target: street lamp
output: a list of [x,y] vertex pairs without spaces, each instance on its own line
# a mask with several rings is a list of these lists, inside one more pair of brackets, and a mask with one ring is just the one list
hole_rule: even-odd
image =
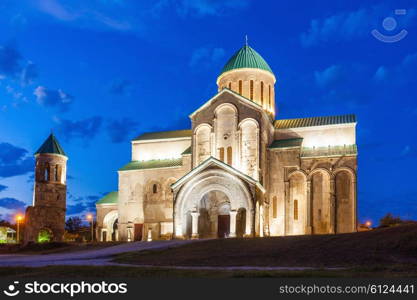
[[370,221],[366,221],[365,224],[368,228],[370,228],[372,224],[372,222]]
[[23,219],[23,216],[21,215],[17,215],[16,217],[17,229],[17,233],[16,242],[19,243],[20,241],[20,223]]
[[87,220],[91,222],[91,242],[95,241],[94,240],[93,225],[94,218],[93,218],[92,214],[88,214],[87,216]]

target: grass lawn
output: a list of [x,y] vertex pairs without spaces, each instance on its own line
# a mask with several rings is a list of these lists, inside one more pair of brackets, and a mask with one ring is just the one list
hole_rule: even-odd
[[121,242],[91,243],[67,243],[63,242],[61,243],[54,242],[50,243],[39,243],[29,244],[25,246],[22,246],[18,244],[4,244],[0,245],[0,254],[48,254],[79,251],[99,249],[121,244]]
[[53,266],[36,268],[16,267],[1,267],[0,272],[0,278],[18,278],[22,279],[41,278],[69,278],[73,279],[78,278],[298,278],[316,278],[320,277],[331,278],[353,277],[358,278],[367,278],[417,277],[417,265],[395,265],[393,266],[382,266],[364,267],[342,270],[318,270],[296,271],[233,271],[201,270],[179,270],[163,268],[123,267],[115,266]]
[[161,250],[153,250],[138,252],[132,252],[119,255],[115,260],[117,262],[143,265],[164,266],[267,266],[292,267],[296,266],[305,267],[355,267],[360,266],[409,264],[417,266],[417,224],[411,224],[363,232],[345,234],[298,236],[259,238],[209,240],[188,244],[178,247]]

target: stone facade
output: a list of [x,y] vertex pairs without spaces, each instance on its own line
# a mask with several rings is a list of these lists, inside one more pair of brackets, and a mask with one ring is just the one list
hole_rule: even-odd
[[270,236],[343,233],[356,231],[356,184],[357,154],[355,136],[356,121],[353,115],[298,119],[275,120],[275,76],[264,66],[262,70],[251,67],[228,70],[220,75],[217,81],[219,92],[190,115],[192,126],[191,130],[149,133],[142,135],[132,141],[132,161],[119,170],[119,187],[116,198],[100,200],[97,204],[98,228],[97,234],[101,240],[110,240],[109,235],[102,233],[117,230],[111,239],[130,241],[147,239]]
[[40,231],[45,230],[49,233],[52,241],[62,241],[65,229],[66,197],[66,167],[67,157],[63,155],[50,153],[40,153],[36,155],[35,175],[34,196],[33,206],[26,207],[25,221],[24,242],[37,242]]

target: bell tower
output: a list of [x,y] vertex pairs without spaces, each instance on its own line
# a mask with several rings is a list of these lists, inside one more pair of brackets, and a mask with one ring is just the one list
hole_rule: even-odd
[[66,198],[66,166],[68,158],[54,135],[49,136],[35,154],[35,179],[33,199],[33,206],[29,206],[26,211],[26,222],[24,238],[24,242],[36,242],[41,240],[39,239],[54,241],[62,241],[65,228]]

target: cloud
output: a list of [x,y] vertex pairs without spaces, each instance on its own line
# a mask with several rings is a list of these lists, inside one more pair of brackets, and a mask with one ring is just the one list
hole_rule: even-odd
[[29,61],[25,67],[22,70],[20,77],[22,86],[26,86],[32,84],[37,77],[38,77],[38,73],[37,66],[33,63]]
[[76,138],[87,140],[94,138],[100,130],[102,125],[102,118],[98,116],[92,117],[77,121],[74,121],[66,119],[58,119],[57,122],[59,123],[57,127],[57,131],[63,135],[66,140],[70,140]]
[[0,192],[1,192],[7,189],[7,186],[1,185],[0,183]]
[[1,207],[8,209],[19,210],[24,210],[26,206],[27,205],[23,202],[14,198],[10,198],[6,197],[7,198],[0,198],[0,207]]
[[109,89],[109,93],[115,95],[125,95],[129,94],[132,84],[130,81],[126,80],[116,80],[112,82]]
[[321,71],[315,71],[314,74],[315,80],[318,86],[323,87],[327,87],[338,82],[341,79],[342,75],[342,67],[337,65],[333,65]]
[[192,54],[189,62],[189,66],[192,67],[208,67],[212,65],[214,63],[218,63],[225,55],[225,51],[223,48],[219,48],[201,47],[202,48],[195,49]]
[[21,69],[20,65],[20,61],[22,58],[21,54],[18,51],[15,47],[9,46],[0,46],[0,75],[5,76],[13,76],[11,77],[17,76]]
[[177,1],[173,1],[174,6],[175,5],[177,13],[181,16],[185,17],[186,16],[202,17],[205,16],[221,16],[229,14],[235,11],[244,9],[249,6],[249,1],[243,0],[224,0],[220,1],[204,0],[181,0]]
[[374,80],[378,81],[382,81],[386,79],[387,77],[387,68],[383,66],[380,66],[377,70],[374,75]]
[[78,204],[71,205],[67,205],[66,215],[74,215],[82,213],[86,208],[85,204],[83,203],[76,203]]
[[136,132],[137,126],[138,128],[138,124],[136,121],[126,118],[124,118],[120,120],[113,120],[108,123],[107,130],[108,134],[111,139],[112,143],[120,143],[126,141],[129,137],[131,133]]
[[68,198],[71,198],[71,202],[75,203],[73,204],[67,205],[67,215],[75,215],[82,214],[82,213],[95,211],[95,203],[102,197],[94,195],[90,195],[85,197],[76,197],[72,195]]
[[13,176],[22,175],[34,171],[34,160],[32,156],[28,156],[28,151],[22,148],[16,147],[11,144],[7,143],[0,143],[0,178],[12,177]]
[[47,88],[42,86],[38,86],[33,93],[36,97],[37,101],[40,105],[51,107],[57,107],[61,112],[68,110],[69,106],[73,100],[72,96],[64,92],[60,89],[56,90],[51,89],[47,89]]
[[381,17],[392,14],[399,24],[398,28],[406,28],[413,20],[416,14],[416,9],[408,9],[406,15],[400,17],[393,15],[393,10],[386,5],[379,5],[368,8],[362,8],[355,11],[345,12],[340,13],[321,19],[313,19],[307,32],[302,33],[300,37],[301,44],[306,47],[314,46],[332,41],[349,41],[358,38],[367,37],[371,38],[370,33],[372,29],[380,29],[381,25]]

